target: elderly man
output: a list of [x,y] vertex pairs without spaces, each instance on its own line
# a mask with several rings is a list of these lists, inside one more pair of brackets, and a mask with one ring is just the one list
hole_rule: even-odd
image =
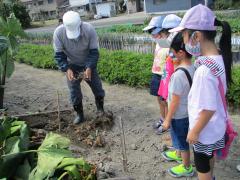
[[104,110],[103,106],[105,93],[102,87],[102,84],[97,71],[97,63],[99,56],[97,35],[94,29],[90,23],[82,22],[78,13],[73,11],[67,11],[63,16],[63,24],[57,27],[54,33],[53,38],[53,44],[55,52],[55,56],[54,56],[60,70],[66,73],[67,78],[67,82],[71,97],[74,110],[78,113],[73,123],[78,124],[84,121],[84,117],[82,101],[82,96],[80,84],[83,78],[87,82],[91,89],[95,97],[95,101],[97,108],[97,110],[103,112]]

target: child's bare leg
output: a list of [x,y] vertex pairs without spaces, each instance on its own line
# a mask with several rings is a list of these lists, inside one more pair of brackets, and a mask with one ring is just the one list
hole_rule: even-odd
[[187,169],[190,165],[190,151],[181,151],[181,155],[183,164]]
[[168,105],[166,101],[165,103],[165,118],[167,116],[168,110]]
[[209,173],[202,173],[198,172],[198,179],[201,180],[212,180],[211,171],[207,172]]
[[211,176],[213,176],[214,165],[215,161],[214,157],[213,156],[210,160],[210,168]]
[[165,102],[161,100],[160,101],[160,97],[156,97],[158,98],[158,101],[160,109],[160,117],[163,121],[165,118],[165,113],[166,115],[165,110]]

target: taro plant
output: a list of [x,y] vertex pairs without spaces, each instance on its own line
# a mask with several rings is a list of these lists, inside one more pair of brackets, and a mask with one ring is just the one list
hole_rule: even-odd
[[6,79],[7,78],[8,78],[13,74],[14,70],[14,65],[13,56],[16,54],[19,43],[18,44],[17,38],[20,37],[22,38],[25,37],[25,34],[18,19],[16,18],[14,14],[11,14],[6,20],[2,17],[0,17],[0,68],[0,109],[4,108],[3,107],[4,87]]
[[3,119],[0,119],[0,179],[13,179],[36,180],[53,180],[57,179],[60,180],[65,179],[88,180],[96,180],[96,166],[91,164],[87,162],[82,158],[75,158],[72,153],[69,149],[70,141],[69,139],[60,135],[51,132],[47,134],[40,146],[36,150],[36,146],[31,146],[31,144],[34,144],[34,138],[30,138],[31,132],[25,122],[8,117],[4,117]]

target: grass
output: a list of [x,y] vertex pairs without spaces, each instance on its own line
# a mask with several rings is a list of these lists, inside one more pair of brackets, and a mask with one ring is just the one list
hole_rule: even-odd
[[54,19],[50,20],[42,21],[37,21],[31,22],[31,27],[34,28],[42,27],[46,27],[54,25],[57,25],[58,23],[58,19]]

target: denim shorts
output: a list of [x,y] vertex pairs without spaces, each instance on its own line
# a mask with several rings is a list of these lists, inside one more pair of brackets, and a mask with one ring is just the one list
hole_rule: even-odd
[[158,94],[158,90],[160,85],[161,77],[161,75],[153,74],[152,75],[152,76],[150,84],[150,94],[154,96],[160,96]]
[[189,145],[187,141],[186,142],[189,126],[189,121],[188,116],[187,118],[179,119],[172,119],[171,126],[171,131],[170,129],[171,135],[173,146],[176,150],[185,151],[189,150]]

